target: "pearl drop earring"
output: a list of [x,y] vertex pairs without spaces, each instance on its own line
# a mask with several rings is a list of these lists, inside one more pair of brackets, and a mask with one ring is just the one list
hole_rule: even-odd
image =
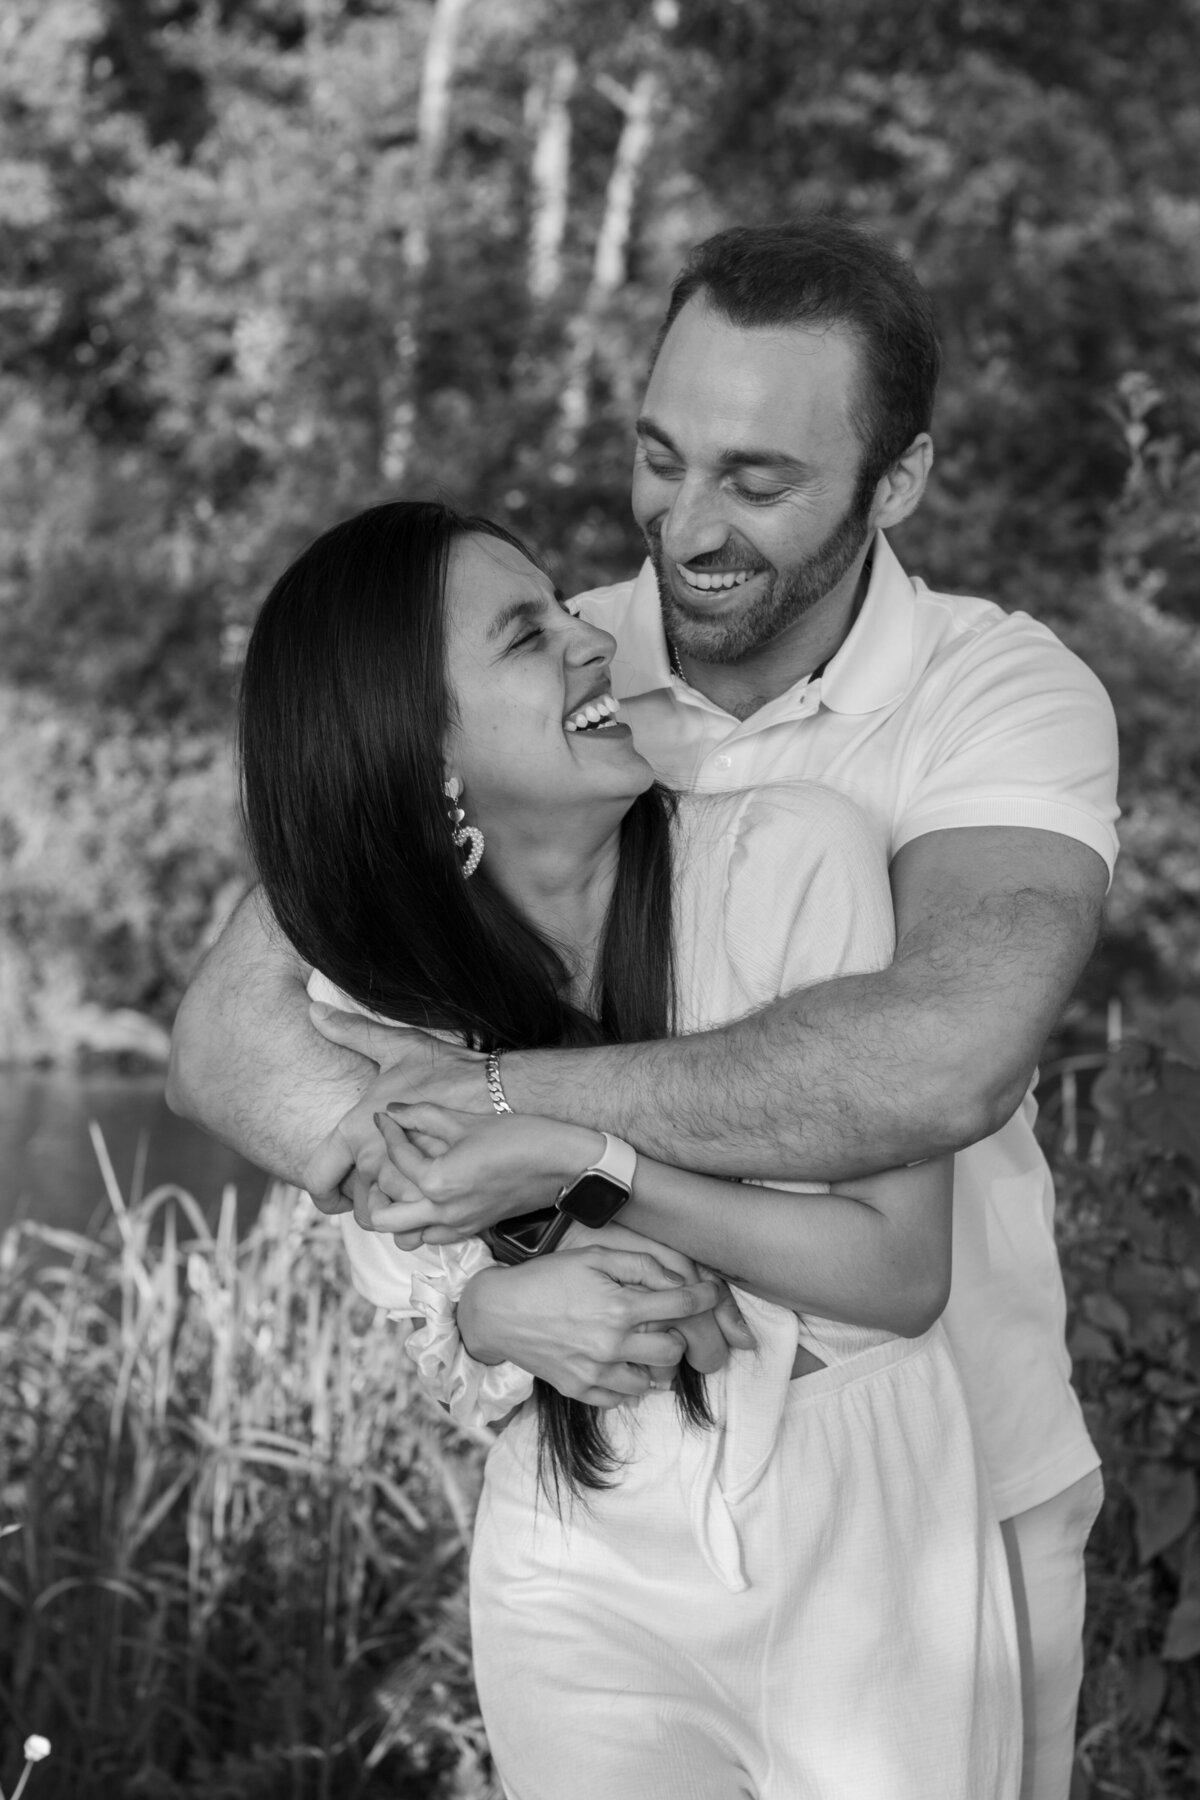
[[479,827],[464,825],[465,814],[459,803],[463,790],[462,780],[456,776],[447,779],[442,790],[449,803],[447,812],[455,845],[461,851],[467,851],[462,867],[463,877],[469,879],[478,867],[484,851],[484,837]]

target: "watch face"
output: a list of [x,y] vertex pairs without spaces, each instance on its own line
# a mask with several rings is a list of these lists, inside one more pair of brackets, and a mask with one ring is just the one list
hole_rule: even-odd
[[550,1249],[565,1230],[562,1216],[554,1207],[516,1216],[500,1222],[484,1234],[498,1261],[509,1264],[526,1261]]
[[573,1184],[559,1202],[560,1210],[586,1226],[597,1228],[609,1222],[629,1198],[629,1191],[625,1186],[600,1172],[587,1171]]

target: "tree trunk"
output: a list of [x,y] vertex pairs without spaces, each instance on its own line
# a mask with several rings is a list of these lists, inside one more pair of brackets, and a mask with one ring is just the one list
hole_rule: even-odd
[[561,50],[548,71],[530,87],[526,115],[535,136],[532,163],[532,207],[529,260],[529,291],[535,303],[543,304],[555,296],[562,282],[562,247],[566,229],[570,164],[571,125],[569,104],[577,82],[578,65],[571,51]]
[[606,190],[604,211],[594,253],[592,274],[584,306],[572,329],[570,352],[559,413],[556,450],[564,479],[588,420],[589,381],[596,350],[599,325],[604,309],[624,280],[637,184],[653,142],[654,112],[659,90],[658,76],[652,71],[643,71],[630,91],[617,89],[615,84],[606,84],[605,91],[623,108],[625,116]]
[[403,255],[406,280],[395,333],[390,405],[385,423],[382,469],[386,479],[397,486],[403,481],[410,460],[415,424],[413,377],[419,344],[422,281],[429,262],[429,235],[437,181],[448,133],[450,93],[460,24],[469,0],[435,0],[423,63],[418,103],[416,155],[414,160],[411,216],[405,233]]

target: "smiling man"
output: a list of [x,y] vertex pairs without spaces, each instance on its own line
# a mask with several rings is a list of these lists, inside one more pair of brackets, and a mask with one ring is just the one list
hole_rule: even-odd
[[[843,327],[740,330],[698,292],[679,309],[659,349],[638,427],[632,506],[645,535],[658,586],[662,623],[673,650],[707,666],[708,686],[727,711],[742,719],[815,669],[844,639],[873,529],[904,517],[920,497],[931,458],[930,438],[903,425],[892,437],[905,440],[899,456],[860,445],[846,400],[858,384],[858,347]],[[876,492],[885,477],[890,482],[885,517]]]
[[[884,534],[919,505],[933,459],[929,431],[939,357],[929,302],[905,264],[871,237],[836,221],[810,218],[787,226],[726,231],[697,248],[674,287],[639,421],[632,502],[651,557],[636,579],[583,597],[584,613],[618,638],[612,678],[639,748],[671,786],[712,791],[812,779],[839,789],[863,810],[889,855],[898,944],[890,969],[806,987],[728,1029],[652,1044],[504,1055],[502,1085],[510,1105],[618,1133],[644,1151],[684,1167],[738,1176],[834,1179],[956,1151],[954,1281],[946,1317],[1008,1546],[1022,1640],[1026,1744],[1023,1800],[1067,1800],[1081,1659],[1084,1544],[1101,1497],[1097,1460],[1070,1386],[1049,1174],[1033,1135],[1029,1088],[1037,1055],[1092,947],[1114,851],[1116,732],[1100,685],[1043,625],[980,600],[933,593],[904,573]],[[338,1015],[323,1018],[329,1044],[308,1029],[301,970],[253,902],[242,909],[186,999],[178,1028],[172,1102],[286,1176],[330,1190],[374,1131],[370,1114],[389,1098],[429,1097],[466,1110],[490,1105],[482,1057]],[[359,1108],[322,1149],[317,1140],[365,1090]]]

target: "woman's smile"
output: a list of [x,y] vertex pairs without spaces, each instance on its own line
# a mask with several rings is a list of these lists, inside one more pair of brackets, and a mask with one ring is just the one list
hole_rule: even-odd
[[610,691],[603,691],[596,696],[588,700],[567,716],[565,723],[566,732],[581,733],[609,729],[614,724],[619,708],[619,703]]
[[549,577],[520,552],[501,540],[474,534],[459,540],[452,552],[446,587],[448,676],[458,718],[447,751],[447,767],[464,781],[466,817],[487,833],[521,817],[550,838],[562,830],[562,808],[586,811],[598,825],[597,803],[613,802],[615,822],[654,778],[648,764],[638,755],[610,683],[614,640],[558,600]]

